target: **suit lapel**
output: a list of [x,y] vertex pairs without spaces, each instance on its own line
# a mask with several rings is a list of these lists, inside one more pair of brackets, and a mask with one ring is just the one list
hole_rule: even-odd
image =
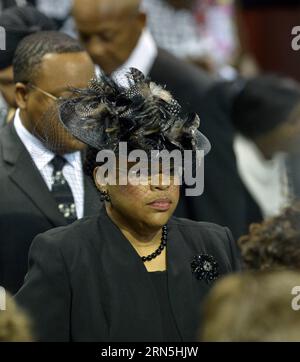
[[92,181],[89,177],[85,176],[84,179],[84,216],[89,216],[98,213],[99,211],[102,207],[102,203],[100,200],[100,195]]
[[[197,330],[199,323],[200,302],[210,287],[203,281],[198,281],[191,272],[191,261],[194,255],[201,253],[201,250],[193,251],[189,246],[191,244],[186,242],[187,235],[183,235],[177,225],[171,219],[169,223],[167,255],[168,285],[171,305],[178,328],[184,341],[190,341],[195,340]],[[199,235],[199,241],[201,241],[201,235]],[[200,247],[199,249],[201,249],[201,243],[199,243]]]
[[[113,309],[114,316],[110,331],[110,336],[116,340],[121,341],[139,339],[139,341],[162,341],[162,328],[160,316],[160,309],[155,290],[147,271],[139,256],[130,243],[107,215],[104,206],[100,212],[99,222],[101,238],[105,241],[102,251],[99,250],[99,244],[95,245],[99,252],[99,257],[105,262],[105,273],[108,277],[110,281],[119,281],[118,285],[114,284],[109,292],[110,296],[110,303],[116,307]],[[130,328],[127,332],[126,336],[119,334],[120,325],[127,325],[130,318]]]
[[11,165],[11,170],[9,174],[10,179],[21,189],[38,209],[43,213],[53,226],[67,225],[64,217],[59,212],[56,204],[39,171],[36,167],[29,154],[19,138],[12,123],[4,128],[1,138],[1,142],[3,145],[3,157],[4,161]]

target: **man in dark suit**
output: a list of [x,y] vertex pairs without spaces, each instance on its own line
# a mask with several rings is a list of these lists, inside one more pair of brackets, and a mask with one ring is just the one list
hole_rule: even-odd
[[84,2],[77,0],[74,2],[73,13],[80,38],[94,62],[102,68],[108,74],[115,73],[118,77],[118,71],[122,68],[135,67],[151,77],[153,81],[166,86],[183,107],[185,111],[198,113],[201,119],[200,129],[209,139],[212,145],[212,149],[205,160],[205,185],[204,192],[201,196],[193,197],[182,197],[174,215],[193,219],[213,222],[229,226],[235,236],[239,236],[247,230],[247,225],[254,219],[248,220],[248,196],[244,186],[238,174],[233,147],[234,130],[230,118],[230,100],[226,97],[227,91],[216,79],[192,65],[178,59],[165,51],[157,48],[146,26],[146,15],[140,12],[140,0],[88,0]]
[[22,284],[27,267],[28,250],[33,239],[36,235],[54,227],[68,224],[78,218],[95,213],[100,207],[96,190],[90,181],[84,177],[82,169],[82,155],[84,145],[72,137],[60,124],[54,108],[55,100],[61,96],[68,97],[68,87],[86,87],[94,72],[94,66],[90,58],[77,41],[64,34],[55,32],[40,32],[24,38],[18,46],[14,59],[14,77],[16,85],[16,100],[18,107],[13,122],[3,128],[0,135],[0,284],[14,294]]

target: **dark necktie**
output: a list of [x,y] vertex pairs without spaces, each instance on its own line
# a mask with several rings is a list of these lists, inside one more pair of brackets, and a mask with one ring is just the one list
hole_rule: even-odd
[[77,218],[76,209],[73,195],[70,187],[68,183],[63,174],[63,169],[67,161],[62,157],[57,154],[51,162],[53,166],[52,181],[52,188],[51,192],[58,206],[58,210],[64,217],[68,223],[74,222]]

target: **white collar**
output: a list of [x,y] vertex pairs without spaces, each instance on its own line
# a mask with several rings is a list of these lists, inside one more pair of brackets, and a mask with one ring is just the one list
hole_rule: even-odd
[[[55,156],[53,152],[46,148],[42,141],[29,132],[24,126],[20,117],[20,111],[21,110],[17,109],[15,114],[14,121],[14,126],[17,133],[20,139],[26,148],[38,169],[41,171]],[[64,157],[72,167],[77,168],[81,165],[81,155],[79,151],[71,153],[65,154]]]
[[125,73],[132,67],[139,69],[146,77],[150,72],[153,65],[158,52],[157,47],[153,38],[150,32],[146,27],[144,29],[135,48],[125,63],[119,68],[113,72],[112,76],[117,81],[122,83],[122,79]]
[[[126,78],[124,77],[126,72],[132,67],[136,68],[143,72],[146,77],[150,72],[158,53],[157,47],[153,37],[148,29],[145,27],[142,33],[135,48],[125,63],[116,70],[111,75],[117,83],[124,83],[123,85],[127,84]],[[101,68],[99,65],[95,65],[95,72],[96,76],[100,76],[101,72]]]
[[147,77],[152,67],[154,62],[157,55],[157,47],[153,38],[148,28],[144,28],[144,29],[135,48],[128,59],[119,70],[126,69],[128,70],[130,67],[134,67],[138,69],[143,72]]

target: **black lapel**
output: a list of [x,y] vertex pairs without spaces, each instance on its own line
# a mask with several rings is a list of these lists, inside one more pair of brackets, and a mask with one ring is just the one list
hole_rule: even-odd
[[59,212],[56,204],[40,173],[36,167],[28,152],[16,133],[13,123],[12,122],[4,128],[1,134],[1,139],[3,154],[3,158],[5,162],[11,165],[11,171],[9,172],[9,176],[14,183],[23,191],[37,208],[43,213],[53,226],[57,226],[66,225],[66,222],[64,218]]
[[[102,203],[100,199],[100,194],[95,185],[93,181],[89,176],[83,175],[84,179],[84,216],[90,216],[99,213],[99,211],[102,207]],[[86,156],[86,152],[84,150],[81,154],[81,158],[82,164],[83,166],[85,161]]]
[[103,203],[100,200],[100,194],[97,190],[93,182],[88,176],[84,176],[84,216],[88,216],[93,215],[99,212],[99,211],[102,207]]
[[191,259],[196,255],[205,252],[205,248],[201,249],[202,242],[201,235],[198,236],[199,240],[199,250],[193,250],[187,240],[189,236],[188,234],[183,235],[180,229],[172,219],[168,222],[168,236],[167,259],[168,281],[168,285],[171,305],[175,319],[183,341],[195,341],[197,330],[199,324],[200,302],[210,288],[204,281],[200,281],[195,278],[191,271]]
[[[119,281],[119,283],[112,286],[114,295],[109,296],[115,301],[111,304],[115,305],[115,318],[110,329],[110,337],[116,340],[123,341],[127,340],[146,341],[161,341],[163,337],[161,324],[159,303],[156,296],[156,293],[144,264],[135,250],[127,239],[123,235],[119,229],[107,215],[104,206],[100,212],[99,223],[101,239],[103,238],[104,244],[101,252],[99,248],[100,243],[95,245],[99,252],[100,260],[103,260],[105,272],[109,277],[109,281]],[[120,335],[121,326],[124,326],[127,335]],[[129,319],[131,328],[127,329]]]
[[[103,204],[100,199],[100,194],[95,185],[92,179],[88,176],[84,175],[84,207],[84,216],[88,216],[97,214],[102,207]],[[81,153],[81,158],[82,164],[84,164],[86,155],[86,151]]]

